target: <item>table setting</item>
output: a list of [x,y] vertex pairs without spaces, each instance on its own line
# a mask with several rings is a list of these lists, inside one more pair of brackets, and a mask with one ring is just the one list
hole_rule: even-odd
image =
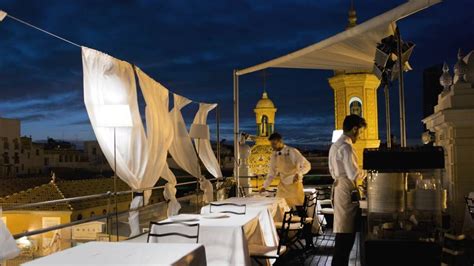
[[[160,222],[164,223],[173,222],[177,224],[169,224],[162,226],[153,225],[150,230],[153,234],[164,234],[177,231],[186,234],[193,234],[195,229],[184,226],[179,223],[192,224],[199,224],[199,232],[198,243],[204,245],[206,250],[207,265],[251,265],[250,257],[248,248],[249,244],[261,245],[265,243],[261,225],[258,216],[254,214],[239,215],[223,213],[205,213],[201,214],[183,214],[172,216]],[[169,236],[160,238],[150,238],[150,243],[189,243],[190,239],[177,236]]]

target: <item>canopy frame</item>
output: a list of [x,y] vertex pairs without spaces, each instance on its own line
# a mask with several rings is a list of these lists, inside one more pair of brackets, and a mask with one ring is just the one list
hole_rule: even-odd
[[[396,26],[397,21],[440,2],[442,0],[407,0],[409,1],[397,7],[356,26],[307,47],[271,60],[239,70],[234,68],[233,75],[233,97],[234,119],[234,174],[237,184],[236,195],[240,198],[240,177],[239,169],[241,162],[239,148],[239,137],[240,133],[239,122],[239,76],[241,76],[269,68],[289,68],[312,69],[331,69],[326,67],[289,66],[285,66],[285,64],[296,58],[300,58],[313,52],[330,46],[349,38],[357,34],[364,34],[377,27],[389,24],[390,35],[396,35],[400,42],[400,36],[398,28]],[[400,126],[402,145],[406,146],[405,110],[403,80],[403,74],[400,70],[399,94],[400,98]],[[347,71],[354,70],[354,68],[348,69],[342,67],[336,70],[345,70]],[[397,50],[400,54],[400,49]]]

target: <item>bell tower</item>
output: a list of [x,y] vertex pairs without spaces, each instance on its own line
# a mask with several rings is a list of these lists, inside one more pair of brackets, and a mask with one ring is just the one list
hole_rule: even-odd
[[[334,76],[328,79],[329,83],[334,92],[335,124],[335,130],[342,130],[344,118],[348,115],[353,114],[359,115],[365,119],[367,123],[367,127],[362,133],[359,140],[354,145],[358,158],[358,162],[362,167],[363,151],[366,148],[379,148],[380,142],[378,131],[377,95],[377,90],[380,84],[380,80],[368,70],[365,72],[356,72],[335,70]],[[356,12],[352,3],[349,12],[349,22],[346,29],[356,26]]]
[[256,133],[257,138],[256,139],[256,144],[269,144],[268,137],[274,132],[275,116],[277,110],[274,105],[272,101],[268,97],[267,91],[264,91],[262,97],[258,102],[254,110],[256,117],[257,132]]
[[256,144],[251,149],[251,153],[249,159],[249,165],[253,174],[258,175],[266,175],[268,171],[272,149],[268,138],[275,130],[275,116],[277,109],[271,99],[269,99],[267,92],[264,91],[261,99],[258,101],[254,110],[256,117],[256,133],[254,139]]

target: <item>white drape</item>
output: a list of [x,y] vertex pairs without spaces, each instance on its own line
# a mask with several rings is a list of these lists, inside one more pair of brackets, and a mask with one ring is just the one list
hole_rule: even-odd
[[[136,67],[136,71],[145,100],[147,104],[146,111],[148,144],[155,150],[159,150],[162,152],[155,152],[151,154],[149,159],[154,162],[155,167],[149,167],[148,169],[155,172],[149,174],[153,174],[161,173],[161,176],[169,182],[165,187],[165,199],[169,201],[168,208],[168,215],[176,215],[181,207],[176,198],[176,191],[175,186],[177,182],[175,177],[168,167],[166,162],[167,156],[167,152],[171,145],[174,136],[173,131],[173,126],[169,111],[169,92],[165,87],[151,78],[138,68]],[[146,184],[150,187],[155,186],[157,179],[154,184]]]
[[[199,157],[208,171],[216,178],[222,177],[222,173],[217,159],[214,153],[209,139],[194,139],[195,144],[198,152]],[[194,118],[193,124],[203,125],[207,125],[207,117],[209,112],[215,108],[218,104],[212,104],[200,103],[199,109]]]
[[177,164],[184,170],[193,176],[197,178],[201,177],[199,169],[199,165],[197,156],[195,151],[190,137],[183,117],[181,111],[181,109],[187,105],[192,102],[192,101],[180,95],[174,94],[174,106],[171,112],[171,119],[173,120],[174,134],[174,138],[169,151],[172,157]]
[[[21,250],[17,247],[16,243],[7,227],[6,226],[3,222],[4,221],[0,219],[0,264],[5,260],[13,259],[14,258],[19,255],[20,251]],[[2,210],[0,206],[0,217],[2,217]]]
[[[154,186],[158,180],[166,162],[167,150],[173,138],[171,123],[168,112],[168,91],[158,83],[154,81],[137,68],[142,91],[147,103],[146,114],[148,139],[145,133],[138,108],[137,93],[133,68],[129,63],[114,58],[98,51],[84,47],[82,47],[84,82],[84,99],[87,111],[94,131],[101,148],[110,165],[114,167],[114,159],[116,159],[116,174],[133,189],[138,190]],[[101,107],[109,105],[129,105],[132,121],[132,127],[116,127],[116,158],[114,158],[114,130],[107,121],[99,121],[99,116],[103,119],[111,118],[115,114],[106,114],[100,113]],[[129,219],[132,233],[139,232],[138,212],[131,212]],[[131,209],[142,205],[142,197],[136,197],[131,204]],[[106,123],[109,127],[100,126]],[[150,193],[144,193],[149,197]],[[149,198],[145,198],[146,203]]]
[[213,190],[212,185],[209,180],[205,179],[200,172],[198,157],[196,154],[192,141],[190,137],[184,120],[181,111],[182,108],[191,103],[191,100],[176,94],[174,94],[174,106],[171,112],[171,118],[173,119],[174,133],[174,137],[173,142],[170,148],[170,153],[177,164],[187,172],[198,179],[200,183],[200,187],[204,192],[203,202],[208,202],[213,200]]
[[152,79],[137,67],[135,67],[136,71],[146,104],[147,145],[148,151],[148,160],[143,178],[142,177],[141,188],[152,187],[155,185],[164,169],[166,165],[167,153],[173,139],[173,131],[172,122],[169,113],[169,93],[167,89],[159,83]]
[[180,203],[177,201],[176,197],[176,193],[177,191],[175,187],[177,183],[177,182],[176,178],[174,174],[169,168],[167,164],[166,164],[163,170],[162,175],[163,178],[169,182],[165,185],[165,188],[163,193],[165,200],[168,202],[167,213],[168,218],[170,216],[177,215],[181,207]]
[[129,105],[132,119],[133,127],[122,127],[116,128],[116,147],[117,175],[132,188],[136,189],[140,188],[142,181],[142,177],[145,171],[145,165],[148,160],[148,152],[145,134],[138,108],[137,95],[134,74],[132,67],[129,63],[114,58],[110,56],[95,50],[84,47],[82,48],[84,83],[84,99],[86,108],[95,134],[99,144],[104,154],[110,165],[114,168],[114,128],[101,126],[102,121],[99,121],[101,106],[108,105]]

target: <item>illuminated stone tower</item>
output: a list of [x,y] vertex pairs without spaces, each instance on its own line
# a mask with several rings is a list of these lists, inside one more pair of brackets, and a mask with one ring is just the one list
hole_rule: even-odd
[[277,110],[275,107],[273,102],[268,97],[267,92],[263,92],[262,98],[258,101],[256,106],[254,110],[256,117],[257,130],[256,134],[257,138],[256,140],[256,144],[269,144],[268,138],[274,131],[275,118],[275,114]]
[[[367,72],[335,71],[335,75],[329,79],[329,83],[334,92],[335,114],[335,130],[342,129],[344,118],[350,114],[356,114],[364,118],[368,125],[354,146],[359,159],[359,163],[362,167],[363,151],[364,148],[375,148],[379,147],[380,141],[378,133],[377,93],[377,90],[380,84],[380,80],[375,75],[368,71]],[[356,25],[356,13],[352,4],[349,13],[349,23],[346,28],[347,29]]]
[[270,158],[272,151],[268,137],[274,132],[275,128],[275,116],[277,109],[272,101],[268,98],[268,94],[264,91],[262,97],[258,102],[254,110],[256,117],[256,124],[257,126],[256,131],[255,144],[251,150],[251,154],[249,158],[249,165],[253,173],[257,175],[265,175],[268,173],[268,169]]

